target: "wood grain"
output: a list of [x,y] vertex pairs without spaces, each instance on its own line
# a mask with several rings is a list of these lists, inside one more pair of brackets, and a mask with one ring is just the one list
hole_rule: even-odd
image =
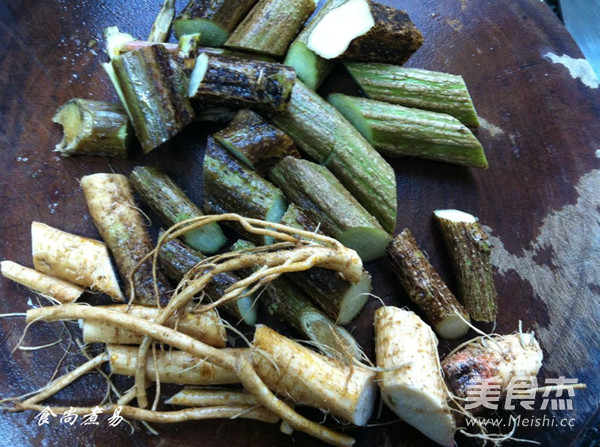
[[[421,2],[384,1],[405,8],[425,36],[425,43],[407,65],[463,75],[484,124],[477,132],[491,164],[488,171],[473,170],[421,160],[393,160],[398,180],[399,215],[397,232],[408,226],[450,286],[454,287],[440,235],[432,220],[433,209],[455,207],[476,215],[490,229],[495,246],[495,278],[501,301],[497,332],[514,332],[518,320],[538,334],[546,359],[541,377],[574,376],[589,386],[576,394],[573,411],[539,412],[534,415],[574,418],[574,427],[520,428],[515,435],[539,441],[543,445],[589,445],[594,435],[590,428],[598,423],[600,283],[600,92],[574,77],[564,64],[552,62],[552,55],[582,59],[581,52],[548,7],[537,0],[425,0]],[[103,60],[101,28],[110,24],[142,37],[147,35],[160,3],[141,0],[39,2],[34,0],[19,0],[0,4],[0,115],[1,169],[0,256],[31,266],[29,225],[33,219],[83,236],[98,237],[85,205],[77,179],[86,174],[112,171],[127,174],[135,164],[159,166],[177,178],[193,199],[201,203],[201,163],[206,133],[215,127],[192,125],[170,143],[143,158],[138,147],[132,160],[120,161],[91,158],[63,159],[51,151],[61,137],[60,127],[50,122],[55,109],[73,96],[107,100],[116,99],[99,64]],[[32,414],[0,413],[1,445],[177,445],[286,446],[292,442],[275,427],[247,421],[212,421],[162,428],[158,438],[141,429],[132,437],[127,426],[72,427],[55,421],[40,428]],[[63,354],[60,347],[11,354],[23,331],[23,319],[1,318],[0,323],[0,397],[16,396],[42,386],[50,377]],[[404,423],[348,431],[360,446],[422,446],[431,444]],[[58,404],[93,405],[103,397],[106,385],[96,376],[88,376],[52,400]],[[367,265],[374,277],[375,291],[385,303],[403,306],[409,303],[384,261]],[[8,281],[0,280],[0,313],[24,312],[35,295]],[[348,326],[373,359],[373,313],[381,302],[372,300],[360,317]],[[66,337],[60,324],[33,326],[24,341],[28,346]],[[336,88],[348,78],[339,70],[324,88]],[[295,446],[319,445],[304,435],[294,434]],[[81,363],[80,357],[67,356],[66,365]],[[457,438],[461,445],[471,444],[465,437]],[[386,410],[382,420],[394,419]]]

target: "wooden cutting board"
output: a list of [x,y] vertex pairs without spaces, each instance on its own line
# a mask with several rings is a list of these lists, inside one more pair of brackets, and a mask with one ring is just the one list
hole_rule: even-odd
[[[384,2],[407,10],[425,37],[425,44],[410,61],[409,66],[463,74],[483,123],[476,133],[486,150],[491,167],[486,172],[419,160],[395,160],[399,204],[398,231],[408,226],[450,285],[454,286],[440,236],[432,221],[432,211],[439,208],[457,208],[476,214],[492,233],[496,284],[500,295],[499,333],[515,332],[519,318],[525,329],[534,329],[546,356],[541,378],[564,376],[587,383],[588,389],[576,391],[572,411],[518,412],[523,418],[544,417],[573,420],[570,427],[519,427],[515,436],[536,440],[543,445],[590,445],[598,436],[600,281],[600,99],[598,84],[568,32],[540,0],[427,0],[419,2]],[[77,234],[99,237],[88,215],[78,180],[84,174],[112,171],[127,174],[135,164],[160,166],[178,178],[193,199],[201,200],[201,164],[205,136],[211,126],[192,126],[164,147],[143,158],[138,151],[130,161],[119,161],[95,158],[63,159],[51,151],[61,137],[60,127],[50,121],[56,108],[73,96],[96,99],[116,99],[99,64],[104,61],[101,32],[104,26],[113,25],[144,38],[161,3],[136,0],[43,2],[32,0],[16,0],[0,4],[1,176],[3,188],[0,198],[1,257],[31,266],[29,226],[34,219]],[[278,432],[278,427],[244,421],[205,421],[160,428],[159,438],[142,429],[131,435],[128,427],[64,425],[56,419],[40,428],[33,414],[0,414],[0,445],[236,445],[285,446],[293,441]],[[59,346],[36,351],[13,351],[24,329],[23,318],[1,318],[0,323],[0,398],[21,395],[42,386],[50,379],[64,352]],[[403,423],[348,430],[360,446],[429,445],[426,439]],[[105,382],[91,375],[56,396],[54,404],[93,405],[104,396]],[[374,277],[375,291],[386,304],[407,305],[408,301],[384,261],[367,265]],[[36,303],[35,295],[3,279],[0,283],[0,313],[23,312]],[[349,326],[372,358],[372,316],[380,301],[372,300],[358,319]],[[33,346],[68,337],[61,324],[38,324],[29,330],[24,345]],[[293,437],[295,446],[319,445],[316,441],[298,433]],[[79,364],[81,357],[68,355],[62,366]],[[377,422],[394,419],[387,410]],[[461,445],[470,443],[464,436],[457,437]]]

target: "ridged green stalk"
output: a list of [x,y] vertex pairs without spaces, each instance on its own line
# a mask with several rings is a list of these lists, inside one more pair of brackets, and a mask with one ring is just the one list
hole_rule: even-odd
[[391,240],[391,236],[384,230],[376,219],[370,215],[326,167],[304,160],[291,157],[286,157],[270,171],[269,178],[282,189],[289,201],[300,206],[313,221],[320,224],[324,232],[339,240],[344,245],[357,251],[364,263],[384,255],[386,246]]
[[443,113],[453,116],[467,126],[472,127],[479,127],[479,121],[469,92],[462,76],[439,72],[387,64],[346,62],[346,67],[361,89],[368,98],[409,107]]
[[[137,166],[133,170],[130,176],[130,181],[133,187],[143,200],[159,217],[166,225],[171,226],[179,222],[195,217],[205,215],[185,194],[181,188],[167,175],[157,168]],[[226,239],[218,224],[215,222],[188,232],[181,238],[191,247],[205,254],[214,254],[226,243]]]
[[292,96],[286,112],[275,114],[272,118],[273,123],[291,137],[298,147],[319,163],[327,166],[364,208],[377,218],[386,231],[393,232],[396,222],[397,211],[396,180],[394,170],[383,158],[340,113],[317,94],[297,80],[292,92]]
[[388,157],[411,157],[431,159],[448,163],[480,168],[488,168],[488,163],[482,145],[467,127],[450,115],[396,105],[364,98],[353,97],[336,93],[329,95],[328,99],[360,132],[379,152]]
[[[246,217],[255,218],[275,223],[279,222],[287,208],[287,202],[282,191],[250,169],[241,164],[224,149],[215,142],[213,138],[209,137],[205,154],[203,171],[204,191],[204,203],[205,211],[210,214],[236,213]],[[261,245],[272,243],[272,238],[243,232],[243,237]],[[236,224],[235,228],[241,230]]]

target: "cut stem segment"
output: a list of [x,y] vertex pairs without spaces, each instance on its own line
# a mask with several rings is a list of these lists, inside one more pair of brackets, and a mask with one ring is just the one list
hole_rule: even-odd
[[59,108],[51,120],[63,126],[63,137],[60,143],[56,145],[55,151],[60,152],[62,156],[83,155],[108,156],[118,158],[127,158],[128,152],[128,147],[131,137],[131,130],[126,112],[121,105],[103,101],[96,101],[78,98],[73,98]]
[[[179,283],[189,272],[196,268],[199,263],[207,258],[203,255],[195,251],[177,239],[173,239],[165,243],[160,246],[158,255],[161,266],[166,274],[172,279]],[[225,303],[223,306],[224,311],[233,316],[236,322],[241,321],[251,326],[255,326],[257,319],[257,307],[255,304],[255,295],[251,294],[232,302]],[[211,282],[206,285],[205,291],[212,302],[217,300],[227,293],[227,289],[239,281],[239,277],[232,273],[222,273],[214,278]]]
[[257,0],[191,0],[174,22],[173,26],[176,37],[180,39],[183,35],[200,33],[201,37],[201,44],[213,47],[219,47],[224,44],[230,34],[255,4]]
[[296,82],[287,112],[275,114],[272,119],[273,123],[289,135],[300,149],[304,151],[318,163],[326,165],[356,199],[362,204],[364,208],[377,218],[386,231],[391,233],[395,229],[397,209],[396,182],[394,170],[344,117],[332,106],[300,82]]
[[378,384],[381,390],[383,400],[399,417],[442,446],[454,447],[455,421],[448,403],[449,396],[443,380],[437,349],[438,341],[430,327],[426,324],[413,312],[389,306],[385,306],[378,309],[375,314],[375,347],[378,367],[389,370],[378,374]]
[[[281,320],[313,342],[316,348],[328,356],[351,363],[353,359],[360,359],[361,351],[359,345],[349,332],[337,325],[312,304],[308,296],[284,276],[271,281],[260,295],[261,304],[266,308],[269,314]],[[231,248],[237,251],[253,248],[255,244],[239,239]]]
[[[193,308],[188,308],[167,320],[165,326],[176,329],[209,345],[220,348],[224,348],[226,344],[226,332],[218,313],[216,310],[205,312],[194,312]],[[137,334],[100,321],[89,320],[81,322],[82,326],[83,339],[85,343],[101,343],[125,345],[130,344],[140,344],[143,337]],[[136,317],[142,318],[149,321],[153,321],[159,313],[159,309],[155,307],[134,305],[130,306],[124,305],[115,305],[111,306],[103,306],[104,309],[124,312]]]
[[[134,296],[139,304],[155,305],[158,299],[161,305],[169,301],[171,287],[165,277],[158,270],[155,283],[153,276],[153,267],[151,261],[146,261],[136,269],[138,263],[153,247],[142,216],[136,207],[128,180],[125,176],[118,174],[104,174],[100,173],[82,177],[80,182],[87,202],[90,213],[99,232],[114,256],[118,270],[126,284],[127,295],[130,299]],[[158,297],[154,294],[156,289]]]
[[334,8],[348,1],[349,0],[328,0],[304,28],[290,46],[286,55],[284,64],[294,68],[298,77],[309,89],[316,90],[335,66],[335,62],[321,57],[307,47],[307,43],[310,36],[316,25]]
[[125,298],[121,291],[110,258],[106,245],[102,242],[68,233],[38,222],[32,222],[31,229],[33,263],[37,271],[50,275],[80,286],[95,292],[105,293],[115,300],[123,302]]
[[467,333],[469,329],[469,316],[427,259],[425,255],[419,248],[416,241],[409,230],[405,229],[395,237],[393,241],[388,247],[387,251],[390,262],[400,282],[411,300],[420,307],[428,321],[442,338],[451,339],[459,338]]
[[276,56],[284,56],[290,44],[300,30],[302,26],[316,8],[316,0],[260,0],[226,41],[225,46],[230,48],[239,49]]
[[483,148],[480,143],[470,130],[454,117],[441,113],[405,107],[378,101],[335,93],[328,96],[328,101],[346,117],[375,148],[385,156],[394,157],[413,157],[431,159],[459,165],[486,168],[488,164]]
[[250,110],[240,110],[229,126],[213,135],[216,140],[242,162],[262,175],[266,174],[273,165],[286,156],[300,157],[292,139],[283,132],[265,121],[261,116]]
[[[221,214],[234,213],[271,222],[279,222],[287,208],[287,203],[282,191],[250,169],[241,164],[209,137],[205,154],[203,172],[205,210],[209,213]],[[267,245],[273,242],[272,238],[244,232],[243,236],[262,245]]]
[[186,80],[181,64],[175,61],[163,45],[158,44],[137,49],[112,58],[112,66],[126,105],[135,133],[141,144],[143,152],[147,153],[169,140],[194,119],[194,112],[185,91]]
[[0,264],[1,274],[6,278],[16,282],[44,296],[50,297],[55,299],[62,303],[67,303],[74,302],[84,291],[84,289],[65,281],[58,279],[54,277],[20,265],[11,261],[2,261]]
[[496,320],[498,308],[498,298],[494,284],[492,268],[490,260],[491,252],[488,236],[473,215],[457,210],[436,210],[434,214],[451,257],[453,268],[458,281],[459,297],[473,320],[490,323]]
[[283,190],[289,200],[301,206],[310,218],[321,225],[325,232],[340,241],[344,245],[357,251],[364,263],[384,255],[387,244],[391,241],[391,237],[348,191],[342,184],[326,167],[304,160],[287,157],[271,170],[269,176],[272,181]]
[[195,65],[190,77],[188,96],[197,101],[206,102],[212,105],[220,105],[250,108],[268,111],[281,111],[286,109],[289,101],[296,77],[294,70],[281,64],[219,55],[202,52],[196,59]]
[[155,42],[164,42],[167,40],[170,27],[175,15],[175,9],[174,0],[165,0],[152,26],[148,40]]
[[411,21],[407,13],[386,5],[367,0],[351,0],[344,2],[338,3],[336,7],[329,10],[313,28],[307,40],[307,47],[318,55],[326,59],[338,58],[368,62],[381,62],[402,65],[423,44],[423,38],[420,32]]
[[[362,272],[360,280],[356,283],[352,283],[329,269],[315,267],[307,271],[292,273],[288,275],[291,281],[300,288],[331,318],[338,324],[345,325],[355,318],[364,307],[372,290],[370,274],[366,270]],[[291,203],[280,222],[291,227],[311,232],[318,232],[318,226],[298,207]]]
[[[130,176],[130,181],[133,187],[143,200],[159,217],[164,223],[170,226],[190,218],[204,215],[202,211],[193,203],[168,175],[157,168],[137,166],[133,170]],[[212,254],[216,252],[226,243],[226,239],[218,224],[214,223],[189,232],[182,237],[185,242],[193,248],[207,254]]]
[[368,98],[414,108],[443,113],[453,116],[467,126],[472,127],[479,127],[479,121],[472,100],[462,76],[439,72],[412,68],[407,68],[389,64],[345,62],[345,66],[359,86]]

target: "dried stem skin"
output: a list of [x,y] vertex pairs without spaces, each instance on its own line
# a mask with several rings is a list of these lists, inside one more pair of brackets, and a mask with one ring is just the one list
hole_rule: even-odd
[[251,51],[276,56],[284,56],[290,44],[294,39],[306,21],[315,9],[317,3],[313,0],[260,0],[238,26],[225,43],[226,47]]
[[431,328],[420,319],[414,312],[390,306],[385,306],[378,309],[375,314],[375,348],[378,367],[392,370],[378,373],[378,383],[384,402],[401,418],[438,444],[449,447],[454,446],[455,421],[448,403],[449,396],[443,380],[437,349],[438,341]]
[[411,300],[420,307],[428,321],[442,338],[453,339],[465,335],[469,329],[468,323],[469,317],[463,308],[419,248],[416,241],[409,230],[405,229],[397,235],[387,249],[388,258],[400,282]]
[[58,279],[54,277],[20,265],[11,261],[2,261],[0,264],[1,274],[6,278],[16,282],[42,295],[50,297],[55,299],[62,303],[67,303],[74,302],[84,291],[84,289],[68,282]]
[[[310,299],[299,286],[294,285],[285,275],[271,281],[259,296],[261,303],[271,315],[279,319],[313,342],[322,353],[330,357],[348,361],[355,359],[360,359],[361,350],[359,345],[349,332],[329,319],[325,314],[311,303]],[[255,247],[248,241],[239,240],[232,246],[232,250],[242,250]]]
[[191,0],[174,22],[174,33],[179,38],[186,34],[200,33],[202,45],[217,47],[223,45],[231,33],[247,14],[254,5],[256,4],[257,0]]
[[394,170],[382,157],[340,113],[317,94],[309,89],[300,82],[296,82],[287,112],[275,114],[272,119],[273,123],[291,137],[299,148],[305,152],[318,163],[326,165],[348,190],[381,224],[390,234],[395,229],[397,210],[397,201],[396,180]]
[[[158,376],[161,383],[170,383],[186,385],[215,385],[236,384],[240,383],[238,376],[233,372],[227,369],[209,362],[202,358],[193,356],[183,351],[169,350],[164,351],[157,349],[155,363],[153,354],[149,356],[146,366],[146,375],[148,380],[152,381],[156,380],[156,369],[158,369]],[[133,346],[107,345],[107,352],[109,356],[111,373],[129,376],[136,376],[136,361],[138,348]],[[228,355],[235,356],[246,355],[246,349],[224,348]]]
[[375,373],[357,366],[350,366],[317,353],[279,334],[266,326],[258,325],[255,334],[253,344],[258,350],[252,351],[254,368],[268,387],[290,398],[295,402],[319,408],[359,426],[365,425],[371,416],[376,396]]
[[[188,308],[166,321],[165,326],[172,328],[197,339],[209,345],[220,348],[224,348],[226,344],[226,331],[217,311],[213,310],[206,312],[194,312],[192,308]],[[82,322],[83,339],[85,343],[106,343],[123,345],[132,344],[140,344],[143,336],[107,323],[99,321],[90,320]],[[159,309],[155,307],[134,305],[132,306],[122,305],[104,306],[103,309],[125,312],[129,314],[152,322],[159,313]]]
[[506,391],[511,379],[536,377],[542,365],[543,353],[533,333],[517,334],[480,338],[458,351],[446,357],[442,362],[446,380],[454,394],[461,398],[472,398],[484,383],[499,384],[502,391]]
[[[137,303],[141,304],[156,305],[156,300],[152,268],[152,261],[146,261],[133,273],[138,263],[143,257],[154,248],[149,236],[141,213],[137,210],[129,183],[125,176],[118,174],[101,174],[86,175],[80,181],[88,206],[90,213],[99,232],[114,256],[118,270],[126,284],[128,298],[132,296],[131,285],[128,278],[133,274],[133,292]],[[158,299],[162,305],[169,301],[171,287],[162,273],[157,271],[156,286],[158,290]]]
[[411,108],[369,99],[337,94],[329,94],[328,101],[357,128],[362,135],[383,155],[391,157],[413,157],[430,159],[460,165],[487,169],[488,163],[482,145],[468,128],[455,118],[446,114]]
[[335,65],[334,61],[321,57],[308,48],[307,44],[310,36],[315,27],[327,14],[331,10],[347,2],[349,0],[328,0],[325,4],[302,30],[290,46],[285,58],[284,64],[294,68],[298,78],[303,82],[306,87],[316,91],[327,76],[331,72]]
[[121,301],[125,299],[118,283],[117,277],[112,266],[106,245],[102,242],[68,233],[38,222],[32,222],[31,229],[33,262],[36,270],[80,286],[95,292],[105,293],[115,300]]
[[458,296],[473,320],[490,323],[496,320],[498,309],[498,296],[494,284],[492,268],[490,260],[491,252],[488,235],[481,227],[474,216],[454,210],[437,210],[434,214],[437,223],[441,231],[448,250],[450,254],[454,271],[457,278],[459,291]]
[[[203,168],[204,194],[204,204],[206,212],[215,214],[236,213],[240,215],[272,222],[279,222],[287,208],[287,203],[282,191],[250,169],[241,164],[216,143],[213,139],[209,138],[206,149]],[[272,242],[272,238],[254,234],[243,232],[243,237],[261,245],[266,245]]]
[[269,171],[271,167],[286,156],[300,157],[292,139],[283,132],[265,121],[261,116],[250,110],[240,110],[229,126],[214,134],[214,138],[237,158],[249,167],[253,169],[263,176]]
[[62,156],[85,155],[108,156],[118,158],[127,158],[131,131],[126,111],[120,104],[77,98],[72,98],[58,109],[52,120],[63,127],[63,137],[60,143],[56,145],[55,151],[60,152]]
[[[158,255],[161,266],[166,275],[177,282],[180,282],[188,272],[195,268],[201,262],[205,259],[205,256],[195,251],[178,240],[173,239],[160,246]],[[255,298],[255,294],[241,298],[233,302],[228,302],[223,305],[224,311],[234,317],[236,321],[242,321],[251,326],[256,325],[257,315],[257,310],[254,304]],[[211,282],[206,285],[205,291],[209,298],[213,301],[217,300],[227,293],[226,290],[241,279],[234,274],[227,272],[216,276]]]
[[368,0],[369,7],[374,21],[374,26],[365,34],[352,40],[347,48],[339,57],[345,60],[352,60],[366,62],[380,62],[401,65],[409,59],[412,54],[420,48],[423,43],[423,37],[421,33],[411,21],[407,13],[392,7]]
[[384,255],[386,246],[391,240],[391,236],[384,230],[376,219],[368,213],[333,174],[325,167],[305,160],[286,157],[270,171],[269,178],[284,191],[288,200],[300,206],[313,221],[319,223],[325,232],[338,240],[344,245],[357,251],[364,263]]
[[167,40],[170,27],[175,15],[175,9],[174,0],[165,0],[153,24],[148,40],[155,42],[164,42]]
[[[167,175],[158,168],[137,166],[133,170],[130,176],[130,183],[142,199],[159,217],[164,223],[170,226],[190,218],[204,215],[200,208],[193,203],[179,186]],[[217,222],[189,232],[181,238],[193,248],[207,254],[212,254],[218,251],[226,243],[226,239]]]
[[379,63],[367,63],[345,62],[345,66],[359,86],[368,98],[414,108],[443,113],[453,116],[467,126],[472,127],[479,127],[479,121],[472,100],[462,76],[439,72]]
[[186,387],[174,395],[165,402],[165,404],[189,407],[202,407],[243,405],[254,406],[259,405],[257,399],[252,395],[243,391],[224,389],[210,389],[194,387]]
[[186,79],[180,62],[175,61],[163,45],[157,44],[125,53],[112,59],[112,66],[118,80],[135,133],[141,144],[143,152],[147,153],[164,143],[174,136],[194,119],[194,112],[185,91]]
[[203,52],[196,59],[195,67],[190,76],[189,89],[188,95],[194,100],[213,105],[231,106],[256,109],[266,111],[285,111],[289,102],[296,77],[294,70],[282,64],[246,59]]

